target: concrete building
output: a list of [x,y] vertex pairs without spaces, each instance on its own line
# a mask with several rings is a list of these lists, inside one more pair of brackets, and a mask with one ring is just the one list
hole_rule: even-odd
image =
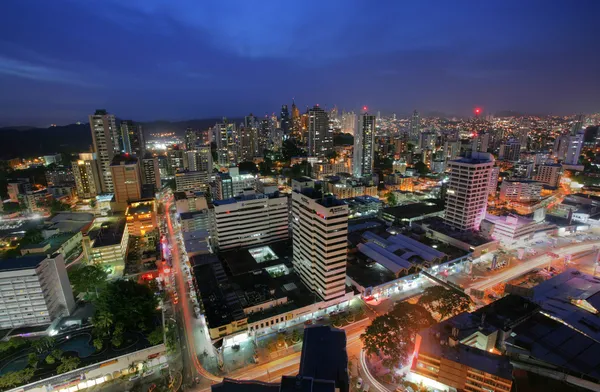
[[95,197],[102,192],[101,184],[101,180],[99,172],[99,168],[95,153],[81,153],[79,156],[79,160],[72,162],[72,169],[76,187],[77,196],[81,199],[89,199]]
[[328,301],[343,297],[345,293],[348,223],[348,206],[332,196],[324,196],[314,189],[314,182],[309,179],[293,179],[292,184],[293,190],[292,194],[293,264],[295,269],[301,277],[306,286],[324,300]]
[[213,169],[213,163],[211,149],[210,145],[199,145],[193,150],[189,150],[185,151],[183,156],[184,160],[184,169],[191,171],[201,171],[205,172],[212,173]]
[[0,329],[7,329],[40,325],[48,325],[57,318],[70,315],[76,306],[62,255],[56,255],[52,257],[44,255],[35,255],[5,260],[0,265]]
[[32,186],[28,179],[20,178],[13,182],[13,180],[7,184],[7,191],[10,201],[16,203],[20,203],[20,196],[24,195],[28,192],[32,192]]
[[526,202],[541,200],[542,183],[530,180],[514,179],[507,179],[502,182],[500,189],[500,201],[507,201]]
[[499,216],[487,214],[485,219],[482,221],[480,230],[482,235],[487,238],[500,241],[505,246],[510,246],[520,242],[530,240],[538,227],[538,224],[535,220],[526,218],[519,216]]
[[412,115],[409,126],[409,139],[412,141],[417,141],[419,140],[421,125],[421,121],[419,113],[415,110]]
[[289,239],[289,217],[288,198],[278,192],[268,195],[257,193],[254,189],[232,198],[221,200],[215,200],[210,208],[212,248],[222,250],[252,246],[280,240]]
[[176,191],[180,192],[183,191],[203,191],[207,189],[209,180],[209,173],[202,171],[180,171],[175,174],[176,187]]
[[93,149],[96,154],[101,183],[101,187],[102,193],[112,193],[114,190],[113,185],[112,174],[110,166],[114,156],[120,153],[119,142],[119,131],[117,128],[115,116],[106,112],[106,110],[96,110],[95,114],[88,117],[92,135]]
[[127,251],[129,236],[125,219],[119,218],[100,218],[95,221],[93,227],[84,235],[83,246],[86,257],[89,262],[107,267],[111,270],[111,275],[121,275],[124,268],[124,264]]
[[358,127],[354,135],[353,168],[354,176],[359,177],[359,178],[365,176],[369,177],[373,175],[374,153],[374,148],[376,121],[375,116],[365,113],[358,116]]
[[140,164],[138,158],[128,154],[115,156],[110,166],[112,177],[115,201],[117,204],[122,205],[121,211],[125,209],[127,203],[133,201],[140,200],[142,196],[142,184]]
[[73,174],[71,167],[60,165],[62,166],[55,166],[54,168],[46,170],[45,174],[46,180],[48,186],[56,186],[66,184],[73,184],[75,180]]
[[188,212],[207,210],[208,208],[207,200],[205,194],[202,192],[184,191],[186,192],[175,192],[174,195],[176,205],[177,213],[182,214]]
[[577,165],[579,161],[579,158],[581,154],[581,150],[583,146],[584,140],[584,136],[583,132],[581,132],[568,136],[568,143],[564,160],[564,164],[571,165]]
[[487,209],[487,205],[491,172],[494,166],[494,158],[490,153],[473,152],[470,157],[447,162],[450,173],[450,179],[448,186],[446,200],[445,222],[451,226],[461,231],[478,230],[481,221],[485,216]]
[[482,132],[480,133],[472,139],[472,151],[477,152],[487,152],[489,147],[490,138],[490,134],[486,132]]
[[239,174],[239,168],[235,167],[230,167],[228,173],[217,173],[215,181],[215,185],[213,189],[213,198],[216,200],[222,200],[234,197],[240,194],[245,190],[254,189],[256,185],[256,176],[249,174]]
[[214,133],[217,150],[217,156],[218,160],[217,163],[222,167],[228,167],[237,165],[238,161],[238,132],[235,124],[227,122],[227,119],[223,119],[223,123],[216,124],[214,128]]
[[121,120],[120,124],[121,138],[121,148],[124,153],[132,154],[141,159],[145,154],[145,140],[142,125],[131,120]]
[[537,170],[537,174],[534,176],[534,180],[544,183],[552,187],[558,187],[561,178],[562,172],[562,167],[560,164],[552,163],[547,163],[539,166]]
[[158,227],[156,202],[153,198],[149,200],[143,200],[130,203],[127,207],[125,214],[127,225],[127,229],[130,236],[144,237],[149,234],[154,232]]
[[510,140],[500,146],[499,155],[498,159],[507,161],[516,162],[520,160],[521,145],[518,141],[514,140]]
[[52,154],[50,155],[44,155],[43,157],[44,165],[47,166],[51,165],[52,164],[60,164],[62,159],[62,158],[61,154]]
[[142,184],[152,186],[154,190],[154,192],[158,192],[161,188],[161,182],[159,165],[158,158],[151,155],[150,153],[147,153],[141,161],[142,175]]
[[435,150],[437,136],[435,132],[428,131],[426,132],[422,132],[419,136],[419,142],[418,147],[420,151],[427,150]]
[[329,120],[327,112],[318,106],[315,106],[308,111],[308,156],[324,157],[333,151],[333,131],[329,124]]

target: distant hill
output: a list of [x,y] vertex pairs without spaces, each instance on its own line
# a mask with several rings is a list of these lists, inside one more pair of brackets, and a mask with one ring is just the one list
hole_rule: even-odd
[[[37,128],[25,126],[6,127],[0,128],[0,159],[5,160],[17,157],[23,158],[51,154],[57,152],[64,152],[73,153],[89,151],[92,141],[90,129],[87,123],[43,128]],[[199,119],[173,122],[167,121],[155,121],[142,123],[145,135],[147,139],[151,133],[172,131],[181,136],[188,127],[196,129],[207,129],[222,121],[222,117],[212,119]],[[232,118],[228,121],[238,124],[243,120],[239,118]]]

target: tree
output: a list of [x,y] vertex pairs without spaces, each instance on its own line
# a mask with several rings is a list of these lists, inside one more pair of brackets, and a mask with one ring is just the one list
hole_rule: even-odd
[[23,237],[20,242],[20,245],[32,244],[36,244],[41,242],[44,240],[41,229],[35,228],[26,231],[25,235]]
[[367,352],[371,354],[378,354],[384,357],[384,364],[390,368],[405,365],[414,350],[414,340],[417,332],[432,325],[434,321],[430,314],[426,309],[419,305],[415,305],[405,302],[399,302],[389,313],[375,318],[362,335],[361,339]]
[[56,360],[60,360],[61,359],[63,355],[63,351],[59,349],[53,349],[51,353],[52,357],[56,359]]
[[241,173],[245,173],[256,174],[260,171],[259,170],[255,163],[246,161],[244,162],[240,162],[238,166],[240,174]]
[[19,385],[27,383],[33,376],[35,372],[35,368],[28,367],[19,371],[6,373],[0,377],[0,389],[4,390],[5,389]]
[[429,169],[426,164],[421,161],[418,161],[414,166],[414,168],[418,171],[421,176],[423,176],[429,173]]
[[163,331],[162,327],[156,327],[147,337],[147,338],[151,345],[157,345],[163,343]]
[[398,203],[397,198],[395,192],[390,192],[385,195],[386,199],[387,202],[390,207],[393,207],[397,205]]
[[97,337],[93,339],[93,344],[97,351],[98,351],[102,350],[103,346],[103,341],[101,337]]
[[105,286],[108,276],[107,270],[100,266],[91,264],[89,265],[81,266],[69,271],[69,280],[74,290],[79,293],[85,293],[94,292],[98,293],[98,290],[103,288]]
[[38,355],[34,353],[29,353],[28,356],[28,365],[33,368],[37,368],[38,360]]
[[34,341],[31,343],[31,347],[39,354],[49,350],[53,347],[55,342],[53,337],[44,337]]
[[57,368],[57,373],[61,374],[64,373],[77,369],[80,363],[81,362],[79,358],[75,356],[63,356],[61,359],[61,363]]
[[425,289],[418,302],[422,306],[433,314],[438,313],[441,321],[450,316],[467,311],[469,310],[472,304],[471,298],[467,295],[456,290],[449,290],[442,286],[432,286]]
[[96,207],[97,203],[96,199],[94,198],[92,198],[89,203],[89,205],[93,210]]
[[21,207],[19,203],[15,202],[8,202],[3,204],[3,211],[6,213],[12,213],[21,211]]
[[108,335],[110,328],[113,324],[114,315],[110,312],[106,310],[101,310],[96,312],[96,313],[92,319],[92,323],[94,327],[101,331],[103,335]]
[[63,211],[68,211],[72,210],[70,205],[57,200],[53,198],[50,203],[49,208],[50,206],[50,212],[54,214],[55,213]]
[[50,365],[54,364],[56,360],[53,355],[50,354],[46,356],[45,361],[48,365]]

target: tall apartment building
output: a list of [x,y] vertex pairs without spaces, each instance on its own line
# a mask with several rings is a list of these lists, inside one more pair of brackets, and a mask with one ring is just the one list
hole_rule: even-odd
[[184,141],[186,150],[195,150],[199,145],[203,145],[210,142],[206,136],[207,132],[202,131],[190,128],[187,128],[185,132]]
[[222,200],[231,198],[243,193],[244,190],[255,188],[256,180],[255,176],[251,174],[239,174],[239,168],[235,167],[230,167],[228,173],[218,173],[216,177],[215,184],[213,191],[213,198],[216,200]]
[[39,325],[47,325],[59,317],[70,315],[76,306],[62,255],[58,254],[55,258],[44,255],[25,256],[20,258],[4,260],[0,264],[0,328],[5,329]]
[[435,150],[437,136],[435,132],[427,131],[429,132],[422,132],[419,136],[419,142],[418,146],[420,151],[427,150]]
[[486,213],[489,190],[490,177],[494,163],[494,158],[490,153],[475,152],[468,157],[447,162],[450,173],[450,182],[449,180],[446,199],[445,222],[451,226],[461,231],[474,230],[478,230],[481,222]]
[[202,192],[187,191],[183,192],[175,192],[174,196],[177,212],[180,214],[187,212],[191,212],[204,210],[208,208],[207,200],[205,194]]
[[218,164],[221,166],[227,167],[238,164],[238,133],[235,124],[227,122],[227,119],[224,119],[223,123],[216,124],[214,128],[215,138],[217,149]]
[[136,155],[136,156],[142,158],[145,154],[145,143],[142,125],[131,120],[122,120],[120,124],[121,138],[121,144],[122,152]]
[[318,106],[315,106],[308,110],[308,156],[325,157],[329,153],[333,151],[333,131],[330,126],[327,112]]
[[98,169],[99,167],[97,162],[95,153],[80,153],[78,161],[72,161],[72,170],[75,182],[77,196],[82,199],[88,199],[96,197],[97,195],[101,193],[101,179]]
[[204,171],[180,171],[175,174],[176,187],[176,191],[189,191],[187,190],[195,191],[199,190],[203,191],[207,189],[210,178],[208,173]]
[[541,199],[542,184],[536,181],[515,179],[508,179],[503,181],[500,190],[500,201],[506,201],[527,202],[539,200]]
[[568,165],[577,165],[579,161],[579,158],[581,154],[581,150],[583,146],[584,140],[584,136],[583,132],[568,136],[568,143],[565,156],[564,163]]
[[376,117],[366,113],[360,115],[358,119],[358,127],[354,134],[353,171],[356,177],[373,176],[374,154],[375,128]]
[[324,196],[314,189],[314,182],[309,179],[292,179],[292,196],[293,264],[305,285],[326,302],[344,296],[345,290],[348,224],[348,206],[332,196]]
[[411,120],[410,118],[409,139],[412,141],[418,141],[419,139],[421,122],[419,113],[415,110],[412,115]]
[[500,167],[495,165],[492,169],[490,176],[489,191],[489,195],[495,198],[497,190],[500,171]]
[[127,155],[118,155],[114,157],[110,167],[114,188],[115,202],[121,204],[126,204],[131,201],[136,201],[141,199],[142,181],[139,161],[135,156]]
[[277,192],[269,195],[262,194],[251,189],[238,196],[224,200],[216,200],[210,208],[211,230],[211,236],[212,246],[216,249],[223,250],[257,245],[289,238],[289,220],[288,197]]
[[472,151],[485,152],[487,152],[489,147],[490,138],[490,134],[481,132],[472,140]]
[[167,161],[166,174],[170,176],[174,176],[178,171],[184,169],[184,151],[175,146],[167,151]]
[[161,185],[160,170],[159,166],[158,157],[154,157],[151,153],[147,153],[141,161],[142,167],[142,185],[152,185],[155,192],[161,189]]
[[506,143],[500,146],[499,155],[499,159],[509,161],[516,162],[520,160],[521,144],[515,140],[511,140]]
[[119,131],[117,128],[115,116],[106,112],[106,110],[97,110],[94,115],[89,115],[89,121],[92,135],[93,149],[96,154],[101,183],[101,191],[104,193],[111,193],[114,191],[112,175],[110,168],[111,163],[115,155],[119,154],[120,150],[119,143]]
[[546,163],[538,166],[537,173],[534,177],[534,180],[547,184],[552,187],[558,187],[561,178],[562,170],[562,165],[554,163]]
[[211,150],[210,145],[197,145],[195,149],[186,151],[183,154],[184,165],[184,169],[191,171],[204,171],[212,174],[213,167],[213,163]]
[[57,186],[63,184],[71,184],[75,181],[71,167],[59,165],[51,169],[48,169],[45,173],[46,180],[48,186]]

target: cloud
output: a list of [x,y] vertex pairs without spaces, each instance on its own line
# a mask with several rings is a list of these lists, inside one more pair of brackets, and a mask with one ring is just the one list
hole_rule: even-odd
[[19,77],[32,80],[56,83],[63,83],[85,87],[90,87],[95,85],[83,80],[76,74],[65,70],[42,64],[37,64],[17,59],[0,56],[0,74]]

